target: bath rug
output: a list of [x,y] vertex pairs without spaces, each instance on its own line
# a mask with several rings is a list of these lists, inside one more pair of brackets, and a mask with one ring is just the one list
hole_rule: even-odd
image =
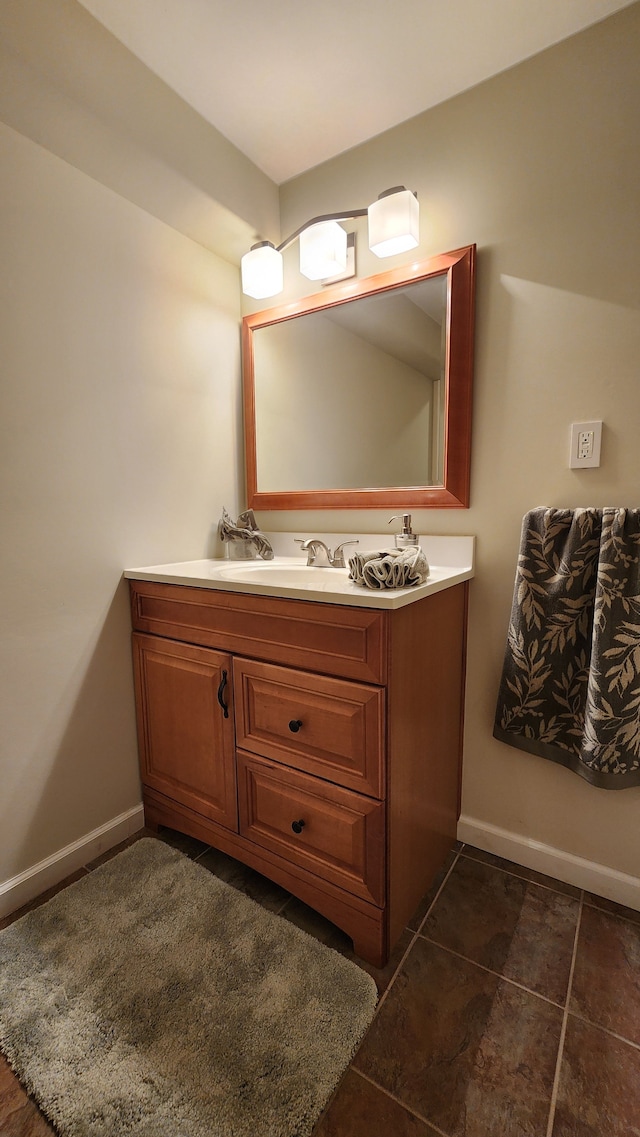
[[377,995],[374,980],[358,967],[286,921],[274,915],[159,840],[145,837],[0,933],[0,1046],[20,1080],[63,1137],[307,1137],[373,1017]]

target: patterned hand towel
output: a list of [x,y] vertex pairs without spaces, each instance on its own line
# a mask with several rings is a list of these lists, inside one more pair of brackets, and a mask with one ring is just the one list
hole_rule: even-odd
[[395,589],[413,586],[424,582],[428,578],[429,568],[425,554],[417,545],[404,549],[390,549],[365,553],[356,553],[350,558],[349,565],[350,569],[349,578],[359,584],[372,589]]
[[495,717],[494,736],[507,744],[560,763],[600,788],[615,789],[640,785],[640,510],[608,508],[556,509],[538,508],[524,516],[509,631]]

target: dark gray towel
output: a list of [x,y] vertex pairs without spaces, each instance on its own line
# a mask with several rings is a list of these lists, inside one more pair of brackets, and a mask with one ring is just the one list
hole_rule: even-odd
[[635,509],[596,508],[568,509],[537,508],[524,516],[510,624],[493,734],[503,742],[567,766],[598,787],[612,789],[640,785],[640,511]]

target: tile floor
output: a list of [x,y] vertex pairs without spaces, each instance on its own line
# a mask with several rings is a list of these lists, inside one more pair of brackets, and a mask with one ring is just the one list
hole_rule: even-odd
[[[640,914],[468,846],[455,848],[445,868],[410,922],[384,971],[366,967],[378,983],[380,998],[377,1014],[356,1056],[314,1130],[314,1137],[640,1137]],[[227,856],[168,829],[159,835],[231,884],[352,959],[351,943],[342,933],[283,890]],[[54,1133],[0,1057],[0,1137],[45,1137]],[[73,875],[75,880],[115,853],[117,849]],[[22,913],[15,913],[0,923],[3,927]],[[48,899],[49,892],[28,907]]]

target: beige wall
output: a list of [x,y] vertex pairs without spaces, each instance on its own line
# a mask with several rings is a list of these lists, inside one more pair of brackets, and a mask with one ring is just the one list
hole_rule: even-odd
[[[611,792],[595,789],[570,772],[494,741],[491,732],[511,598],[522,514],[536,505],[640,506],[640,376],[640,269],[638,125],[640,121],[640,5],[636,4],[599,25],[287,184],[281,191],[283,234],[318,213],[365,205],[383,189],[401,182],[419,192],[422,242],[418,256],[478,243],[477,322],[471,508],[467,511],[414,511],[416,532],[477,534],[477,574],[471,592],[463,814],[485,826],[499,827],[525,843],[540,842],[623,873],[640,875],[640,789]],[[385,530],[386,513],[361,513],[260,515],[263,525],[304,532]],[[603,419],[603,460],[600,469],[577,471],[567,468],[570,422]],[[366,235],[358,250],[360,274],[379,270],[386,263],[366,256]]]
[[0,215],[0,370],[0,528],[2,533],[0,671],[0,884],[131,808],[140,802],[130,656],[130,623],[123,567],[205,556],[222,502],[233,512],[240,505],[239,400],[239,275],[236,269],[1,123],[0,162],[4,175]]

